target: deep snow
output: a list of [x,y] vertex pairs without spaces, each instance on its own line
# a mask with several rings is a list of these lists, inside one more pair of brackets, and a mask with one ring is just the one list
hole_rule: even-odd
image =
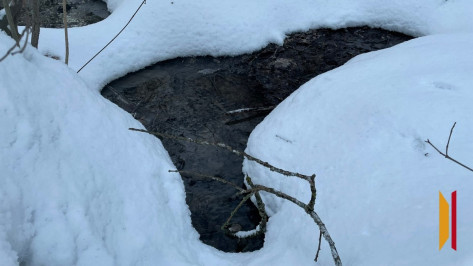
[[[410,41],[392,48],[359,56],[339,68],[314,78],[294,93],[272,112],[251,135],[247,151],[278,166],[308,174],[316,173],[318,193],[316,210],[325,222],[336,243],[342,259],[346,265],[471,265],[473,261],[472,229],[473,215],[468,208],[472,198],[471,173],[442,158],[423,142],[427,137],[443,148],[452,122],[458,121],[450,148],[450,154],[467,163],[473,151],[471,114],[473,65],[471,50],[473,43],[472,2],[467,0],[378,1],[372,0],[344,1],[306,0],[288,1],[175,1],[148,1],[134,21],[110,47],[77,76],[74,72],[124,25],[141,1],[108,1],[112,15],[103,22],[70,30],[71,54],[69,69],[61,63],[42,56],[30,46],[23,55],[12,56],[0,64],[0,261],[0,265],[16,265],[20,262],[35,265],[312,265],[318,234],[316,227],[304,213],[290,204],[265,196],[271,216],[263,250],[245,254],[225,254],[201,243],[191,224],[181,177],[166,172],[174,167],[159,140],[150,136],[127,131],[127,127],[142,127],[131,116],[101,97],[98,92],[107,82],[157,61],[178,56],[236,54],[255,50],[271,42],[281,43],[286,33],[322,26],[336,28],[366,24],[418,35],[433,35]],[[458,189],[458,251],[438,250],[437,198],[439,189],[445,194]],[[295,180],[278,177],[262,168],[246,162],[243,169],[259,183],[270,184],[304,200],[308,198],[308,187]],[[40,53],[63,56],[63,34],[61,30],[41,29]],[[11,46],[12,40],[0,32],[0,55]],[[323,243],[320,265],[331,264],[329,248]],[[292,142],[283,142],[274,137],[276,133]]]

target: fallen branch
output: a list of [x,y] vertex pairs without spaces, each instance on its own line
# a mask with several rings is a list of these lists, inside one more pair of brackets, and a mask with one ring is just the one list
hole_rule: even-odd
[[[26,32],[27,36],[25,43],[23,47],[20,47],[16,43],[10,48],[8,50],[0,59],[0,62],[7,58],[10,55],[14,55],[18,53],[20,53],[24,51],[27,45],[27,43],[29,32],[29,28],[27,27],[25,27],[22,32],[20,36],[20,40],[21,40]],[[13,52],[18,46],[19,48],[19,50],[15,52]]]
[[[335,265],[343,265],[336,249],[335,244],[330,235],[325,225],[314,210],[314,207],[316,198],[315,175],[309,176],[284,170],[273,166],[242,151],[238,151],[223,143],[214,142],[210,142],[203,140],[197,140],[189,138],[175,136],[157,132],[152,132],[141,129],[129,128],[129,130],[146,133],[165,138],[195,143],[203,145],[209,145],[222,148],[228,150],[233,153],[258,163],[278,173],[288,176],[296,176],[309,182],[311,191],[311,196],[310,201],[306,204],[291,196],[275,189],[260,185],[255,185],[249,176],[246,176],[246,180],[250,188],[244,189],[233,183],[222,178],[207,175],[197,174],[196,175],[230,185],[240,192],[237,194],[244,195],[244,197],[232,212],[222,227],[223,230],[227,229],[233,217],[236,213],[251,196],[255,195],[256,200],[260,216],[262,220],[255,230],[244,232],[229,232],[233,235],[239,237],[246,237],[258,234],[265,231],[266,225],[268,218],[266,213],[264,204],[259,193],[262,191],[272,194],[280,198],[290,201],[303,209],[313,220],[319,228],[320,234],[318,247],[314,261],[317,261],[320,248],[320,236],[323,236],[329,245]],[[169,172],[176,172],[189,174],[192,172],[173,170],[169,170]]]
[[237,150],[226,144],[217,142],[211,142],[203,140],[198,140],[190,138],[180,137],[162,133],[158,132],[153,132],[141,129],[129,128],[129,130],[141,132],[146,133],[160,137],[182,141],[186,141],[203,145],[208,145],[222,148],[240,156],[242,156],[249,160],[257,162],[259,164],[268,168],[272,171],[279,173],[286,176],[293,176],[298,177],[309,182],[313,178],[315,178],[315,175],[309,176],[294,172],[284,170],[276,167],[270,164],[252,156],[242,151]]
[[317,262],[320,250],[321,250],[321,244],[322,232],[319,233],[318,248],[316,254],[315,261]]
[[244,192],[247,193],[253,193],[257,192],[262,191],[272,194],[276,196],[287,200],[295,204],[305,210],[306,213],[309,214],[314,221],[317,225],[325,240],[326,240],[330,247],[333,259],[336,265],[342,265],[342,263],[335,246],[335,244],[330,235],[325,225],[320,218],[316,212],[310,209],[307,205],[295,198],[275,189],[260,185],[255,185],[254,187]]
[[436,151],[447,159],[448,159],[465,168],[473,172],[473,169],[467,166],[453,158],[448,155],[449,146],[452,134],[453,134],[453,131],[456,124],[456,121],[451,128],[450,132],[446,146],[445,151],[445,153],[444,153],[437,148],[433,143],[432,144],[428,138],[425,142],[432,146]]

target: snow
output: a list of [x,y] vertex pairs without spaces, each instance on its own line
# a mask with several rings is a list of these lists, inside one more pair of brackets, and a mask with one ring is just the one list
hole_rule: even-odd
[[[129,131],[129,127],[143,128],[131,116],[89,88],[75,73],[58,61],[44,57],[30,47],[21,55],[10,56],[0,64],[0,105],[1,173],[0,200],[0,265],[13,265],[18,261],[39,265],[168,265],[174,260],[186,266],[197,256],[187,245],[199,245],[198,235],[190,225],[190,215],[185,202],[185,194],[182,182],[179,175],[168,173],[174,166],[159,140],[150,136]],[[12,43],[5,35],[0,34],[0,51],[5,51]]]
[[[279,105],[251,134],[246,152],[279,167],[309,175],[316,172],[317,201],[316,210],[327,226],[345,263],[357,265],[377,265],[384,261],[391,265],[471,265],[473,252],[473,217],[468,204],[473,201],[473,180],[470,172],[442,157],[424,141],[429,139],[443,151],[453,122],[457,122],[450,145],[450,155],[471,166],[473,121],[471,117],[473,96],[473,58],[469,54],[473,41],[473,34],[446,34],[419,38],[387,49],[358,56],[336,70],[320,75],[304,85]],[[317,243],[314,224],[310,219],[302,218],[297,227],[287,221],[289,217],[304,216],[303,210],[266,194],[263,200],[274,215],[269,221],[282,232],[280,237],[290,243],[304,241],[305,250],[310,254],[312,243]],[[450,193],[458,189],[458,252],[450,251],[447,244],[442,252],[438,252],[438,190],[450,200]],[[253,182],[274,187],[307,202],[311,199],[309,185],[297,179],[281,176],[245,160],[244,171],[253,177]],[[322,265],[330,262],[330,253],[324,252]],[[275,134],[282,135],[292,142],[281,141]]]
[[[264,0],[256,1],[246,0],[230,1],[208,0],[203,1],[187,0],[147,1],[129,25],[117,39],[89,65],[81,71],[80,75],[90,87],[99,90],[109,82],[130,72],[138,70],[156,62],[180,56],[199,55],[232,55],[255,51],[271,42],[281,44],[288,33],[322,27],[341,28],[350,26],[369,25],[419,36],[438,33],[473,30],[473,20],[471,13],[473,6],[470,0],[445,1],[441,0],[394,1],[388,0],[296,0],[289,2],[282,0]],[[70,56],[69,64],[72,69],[77,70],[83,65],[118,33],[141,4],[142,0],[108,0],[107,4],[113,13],[104,21],[83,27],[69,29]],[[43,54],[51,54],[64,58],[64,34],[62,29],[42,29],[39,47]]]
[[[470,135],[473,131],[472,110],[473,58],[470,53],[473,42],[473,3],[468,0],[430,0],[408,1],[367,0],[223,1],[148,1],[122,35],[77,76],[75,72],[122,28],[142,1],[106,1],[112,13],[105,21],[84,27],[70,29],[70,67],[40,54],[64,56],[63,30],[41,29],[39,52],[29,46],[23,54],[8,57],[0,67],[0,265],[173,265],[312,265],[319,232],[310,217],[290,203],[263,194],[270,215],[264,249],[244,254],[227,254],[202,244],[192,227],[181,176],[167,172],[175,167],[158,139],[144,134],[128,131],[129,127],[143,128],[133,117],[101,97],[98,92],[107,82],[161,60],[188,55],[233,55],[257,50],[270,42],[281,43],[287,33],[311,28],[367,25],[423,36],[395,47],[358,56],[343,66],[312,79],[283,102],[254,130],[248,142],[247,152],[280,167],[306,174],[316,174],[317,196],[316,210],[327,226],[346,265],[471,265],[473,261],[473,216],[468,207],[473,198],[471,173],[440,156],[423,141],[428,138],[440,148],[444,147],[452,122],[458,122],[450,146],[450,154],[469,165],[473,146]],[[447,197],[450,192],[458,189],[458,252],[446,247],[438,252],[438,190]],[[250,162],[244,162],[244,170],[257,183],[272,186],[305,201],[309,198],[309,186],[300,180],[280,176]],[[323,242],[319,265],[332,264],[328,246]],[[0,32],[0,55],[14,43]]]

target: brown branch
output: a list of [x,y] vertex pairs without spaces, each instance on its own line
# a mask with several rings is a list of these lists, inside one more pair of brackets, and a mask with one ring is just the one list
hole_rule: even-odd
[[65,35],[65,64],[68,65],[69,55],[69,46],[68,35],[67,16],[67,1],[65,0],[63,0],[63,5],[62,3],[63,11],[63,19]]
[[321,250],[321,244],[322,232],[319,233],[318,247],[315,259],[315,262],[317,262],[320,250]]
[[264,191],[282,198],[292,202],[297,205],[303,209],[311,216],[314,221],[318,226],[320,231],[330,247],[332,255],[335,265],[342,265],[342,263],[335,246],[335,244],[330,235],[325,225],[315,211],[310,211],[307,205],[293,197],[290,196],[284,193],[271,188],[260,185],[256,185],[247,191],[247,193],[254,193],[257,191]]
[[[260,228],[260,232],[265,232],[268,219],[269,219],[265,209],[265,205],[260,195],[259,191],[257,191],[254,193],[255,197],[258,211],[261,218]],[[247,174],[246,179],[246,180],[250,187],[252,188],[255,186],[252,181],[250,177]]]
[[243,205],[254,193],[255,192],[250,192],[252,193],[249,193],[245,196],[231,213],[230,215],[227,219],[225,223],[221,226],[222,231],[223,230],[227,229],[228,226],[231,220],[236,213]]
[[204,178],[210,179],[216,181],[226,184],[227,184],[233,187],[241,192],[245,192],[245,189],[244,189],[237,185],[233,183],[222,178],[217,177],[208,175],[201,174],[189,171],[177,170],[169,170],[169,172],[176,172],[181,174],[185,174],[198,176]]
[[[206,141],[174,136],[157,132],[150,132],[145,130],[133,128],[129,128],[129,130],[147,133],[160,137],[191,142],[203,145],[210,145],[226,149],[236,154],[257,162],[264,166],[284,175],[296,176],[308,181],[311,187],[311,198],[308,204],[305,204],[297,199],[282,192],[262,185],[254,185],[248,175],[246,178],[247,182],[251,188],[245,190],[230,182],[221,178],[204,175],[198,175],[214,180],[231,185],[239,190],[239,194],[245,195],[238,205],[232,212],[222,227],[225,231],[234,215],[249,198],[254,194],[258,205],[259,214],[262,219],[260,228],[255,228],[255,233],[258,233],[258,230],[263,231],[261,227],[266,226],[267,217],[264,204],[259,194],[260,190],[266,192],[287,200],[302,208],[313,220],[319,228],[320,233],[329,244],[331,252],[335,265],[343,265],[336,249],[335,244],[323,222],[314,210],[316,196],[315,181],[315,174],[311,176],[306,176],[301,174],[289,172],[275,167],[266,162],[264,162],[245,153],[234,149],[226,144],[220,143],[214,143]],[[319,244],[315,259],[313,260],[317,261],[320,248],[320,235],[319,238]],[[185,173],[185,171],[169,170],[171,172],[180,172]],[[238,236],[238,235],[234,233],[232,234]]]
[[307,206],[309,211],[313,211],[314,209],[316,197],[315,177],[315,175],[316,174],[312,175],[310,180],[309,181],[311,192],[311,198]]
[[78,73],[94,59],[105,49],[121,34],[130,23],[141,8],[145,3],[146,5],[146,0],[143,0],[139,7],[138,8],[126,24],[105,46],[90,59],[76,72]]
[[473,169],[467,166],[453,158],[448,155],[448,151],[451,137],[453,132],[453,130],[456,124],[456,121],[451,128],[448,140],[445,153],[444,153],[437,148],[433,143],[432,144],[428,138],[425,142],[427,143],[435,149],[436,151],[447,159],[448,159],[465,168],[473,172]]
[[18,32],[17,26],[15,23],[13,16],[12,11],[9,4],[7,0],[3,0],[3,4],[5,11],[5,15],[6,15],[9,27],[9,29],[11,36],[15,41],[16,42],[16,46],[20,47],[19,40],[20,42],[20,38]]
[[456,124],[456,122],[454,122],[453,126],[451,128],[450,133],[448,139],[448,141],[446,147],[446,151],[445,153],[447,157],[448,155],[448,151],[451,138],[454,128]]
[[286,176],[293,176],[298,177],[309,182],[312,177],[298,173],[284,170],[276,167],[268,163],[261,160],[250,155],[245,152],[237,150],[226,144],[217,142],[211,142],[203,140],[199,140],[190,138],[174,136],[158,132],[153,132],[141,129],[129,128],[129,130],[141,132],[146,133],[160,137],[182,141],[186,141],[203,145],[208,145],[222,148],[240,156],[244,157],[249,160],[254,161],[261,165],[266,167],[272,171],[279,173]]
[[[12,52],[18,47],[16,42],[0,59],[0,62],[7,58],[9,55],[13,55],[19,53],[17,52]],[[25,27],[22,32],[20,36],[20,40],[29,29],[28,27]],[[20,51],[23,52],[26,46],[26,44],[22,47],[20,47]]]
[[20,54],[18,53],[23,53],[26,47],[27,47],[29,36],[30,28],[26,29],[26,28],[25,26],[26,32],[26,39],[25,37],[24,43],[20,50],[15,52],[12,52],[11,55]]

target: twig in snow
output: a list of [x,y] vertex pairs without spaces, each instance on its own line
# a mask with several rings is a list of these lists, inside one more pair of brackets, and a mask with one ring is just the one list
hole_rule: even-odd
[[146,0],[143,0],[139,7],[138,8],[127,23],[126,24],[105,46],[98,52],[88,61],[76,72],[78,73],[94,59],[116,39],[130,23],[141,8],[145,3],[146,5]]
[[[320,233],[319,240],[319,244],[314,261],[317,261],[320,249],[321,235],[326,240],[330,247],[331,252],[335,265],[342,265],[342,263],[334,243],[325,225],[314,210],[314,207],[316,198],[315,175],[308,176],[283,170],[275,167],[266,162],[260,160],[241,151],[236,150],[226,144],[220,143],[214,143],[202,140],[197,140],[165,134],[157,132],[151,132],[141,129],[129,128],[129,130],[147,133],[160,137],[177,140],[181,140],[195,143],[203,145],[210,145],[226,149],[236,154],[258,163],[268,168],[273,171],[289,176],[296,176],[309,182],[311,191],[311,198],[308,204],[306,204],[293,197],[275,189],[260,185],[255,185],[249,176],[245,177],[250,188],[246,189],[239,187],[233,183],[221,178],[198,174],[199,176],[207,178],[230,185],[239,190],[241,195],[245,195],[238,205],[232,212],[222,227],[222,229],[227,229],[228,225],[235,214],[241,207],[254,194],[256,199],[260,216],[263,219],[256,229],[250,231],[238,233],[239,232],[230,232],[237,237],[247,237],[264,231],[268,217],[265,211],[264,204],[259,194],[262,191],[269,193],[289,201],[302,208],[313,220],[319,228]],[[189,172],[174,170],[168,170],[171,172],[190,173]]]
[[[0,59],[0,63],[2,61],[10,55],[15,55],[15,54],[23,52],[26,47],[29,33],[29,28],[27,27],[25,27],[22,32],[20,36],[19,35],[20,41],[23,37],[26,32],[27,36],[25,43],[23,47],[20,47],[16,43],[10,48],[8,50]],[[19,48],[19,50],[15,52],[13,52],[18,46]]]
[[230,146],[223,143],[217,142],[211,142],[203,140],[181,137],[170,135],[158,132],[153,132],[141,129],[129,128],[129,130],[141,132],[146,133],[160,137],[182,141],[186,141],[203,145],[208,145],[222,148],[240,156],[242,156],[249,160],[257,162],[257,163],[266,167],[272,171],[279,173],[286,176],[294,176],[310,182],[312,176],[310,176],[294,172],[284,170],[280,168],[274,166],[270,164],[252,156],[243,151],[236,150]]
[[320,250],[321,250],[321,244],[322,232],[319,233],[318,247],[315,259],[315,262],[317,262]]
[[428,138],[425,142],[432,146],[436,151],[447,159],[448,159],[465,168],[473,172],[473,169],[467,166],[453,158],[448,155],[448,151],[451,138],[456,122],[455,122],[451,128],[450,133],[448,139],[447,145],[446,146],[445,153],[441,152],[433,143],[432,144]]

